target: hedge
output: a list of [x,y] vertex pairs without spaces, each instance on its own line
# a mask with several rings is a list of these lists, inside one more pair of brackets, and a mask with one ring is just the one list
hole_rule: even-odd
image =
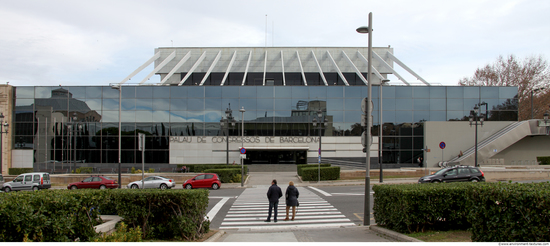
[[[233,169],[237,168],[240,169],[240,163],[239,165],[235,165],[229,164],[231,165],[221,164],[178,164],[177,167],[178,172],[183,166],[187,166],[188,172],[193,172],[198,173],[207,172],[204,170],[211,169],[224,169],[228,168]],[[244,173],[247,174],[248,172],[248,166],[244,165]]]
[[[302,169],[305,168],[311,168],[313,167],[318,168],[318,164],[300,164],[298,165],[297,166],[297,172],[298,176],[302,176]],[[320,164],[321,167],[329,167],[332,165],[330,164]]]
[[241,178],[241,168],[227,168],[223,169],[207,169],[203,171],[206,173],[216,173],[220,179],[221,183],[232,183],[237,181],[235,180],[241,181],[240,176]]
[[546,242],[550,241],[550,183],[521,184],[513,183],[447,183],[441,184],[374,185],[374,217],[378,225],[384,226],[389,229],[404,233],[408,233],[429,230],[444,230],[467,229],[472,232],[472,241],[477,242]]
[[544,157],[537,157],[537,162],[540,162],[540,165],[550,165],[550,156],[546,156]]
[[30,173],[34,172],[34,169],[32,168],[9,168],[8,174],[11,175],[19,175],[25,173]]
[[[320,178],[322,180],[338,180],[340,177],[340,167],[336,166],[338,167],[321,167],[320,169],[321,173]],[[319,178],[319,170],[318,166],[313,168],[302,168],[301,170],[302,174],[301,176],[303,181],[317,181]]]

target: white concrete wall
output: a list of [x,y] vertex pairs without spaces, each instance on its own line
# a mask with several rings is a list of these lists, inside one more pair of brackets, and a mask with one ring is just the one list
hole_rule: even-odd
[[[529,136],[524,138],[508,148],[500,152],[490,159],[504,160],[501,165],[538,165],[536,157],[545,156],[550,156],[550,136]],[[490,165],[491,163],[487,163]]]

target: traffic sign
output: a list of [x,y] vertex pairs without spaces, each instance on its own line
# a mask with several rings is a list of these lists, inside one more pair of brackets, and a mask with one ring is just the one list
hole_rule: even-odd
[[440,142],[439,146],[441,149],[445,149],[446,145],[445,142]]
[[240,153],[242,154],[246,154],[246,149],[244,148],[240,148]]

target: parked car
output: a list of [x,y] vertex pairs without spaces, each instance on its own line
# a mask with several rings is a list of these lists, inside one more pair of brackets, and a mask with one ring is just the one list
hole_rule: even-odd
[[3,186],[3,191],[6,192],[22,190],[31,190],[36,191],[42,189],[47,189],[51,188],[51,184],[50,177],[49,173],[41,172],[35,173],[27,173],[21,174],[14,179],[13,181],[9,182],[5,182]]
[[197,175],[191,179],[186,180],[183,184],[183,188],[187,189],[200,188],[211,188],[215,190],[220,188],[221,186],[221,182],[217,174],[213,173],[203,173],[205,174],[201,174]]
[[76,182],[68,184],[66,188],[74,190],[77,189],[108,189],[106,188],[112,189],[120,187],[116,180],[107,177],[101,176],[91,176],[79,182]]
[[485,180],[484,173],[480,169],[476,167],[466,166],[455,166],[453,167],[444,168],[434,173],[434,174],[422,177],[419,179],[418,183],[429,183],[452,182],[484,182]]
[[[146,188],[159,188],[164,190],[165,189],[170,189],[176,186],[175,180],[166,178],[161,176],[151,176],[149,177],[148,177],[143,180],[144,186]],[[141,189],[142,187],[142,182],[140,179],[139,181],[135,181],[128,184],[127,187],[131,189]]]

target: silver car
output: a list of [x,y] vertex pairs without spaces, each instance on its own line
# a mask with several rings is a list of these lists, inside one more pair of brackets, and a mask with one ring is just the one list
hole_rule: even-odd
[[9,182],[5,182],[3,186],[3,191],[6,192],[21,190],[31,190],[36,191],[42,189],[47,189],[51,188],[51,182],[49,173],[39,172],[35,173],[27,173],[21,174],[14,179],[13,181]]
[[[170,179],[160,176],[152,176],[145,178],[143,181],[144,188],[159,188],[164,190],[165,189],[170,189],[176,186],[176,183],[174,179]],[[130,189],[142,189],[142,180],[138,180],[140,181],[135,181],[128,184],[127,187]]]

